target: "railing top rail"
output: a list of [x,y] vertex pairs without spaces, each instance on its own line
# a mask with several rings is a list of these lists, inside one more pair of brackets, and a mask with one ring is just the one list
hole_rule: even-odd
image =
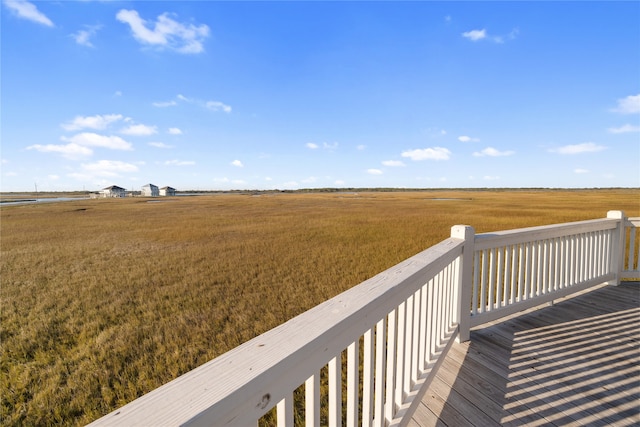
[[598,219],[540,226],[477,234],[475,242],[475,250],[480,250],[489,249],[497,247],[566,236],[576,234],[615,229],[620,220],[618,219],[605,218],[603,219]]
[[[462,252],[464,239],[449,238],[294,318],[187,373],[96,421],[90,425],[202,425],[211,424],[215,412],[215,425],[244,425],[258,419],[279,401],[308,378],[310,367],[318,370],[361,335],[458,257]],[[305,361],[304,370],[297,367],[299,361]]]

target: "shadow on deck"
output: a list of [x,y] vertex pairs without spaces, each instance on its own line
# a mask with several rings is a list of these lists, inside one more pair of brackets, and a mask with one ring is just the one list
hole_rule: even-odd
[[557,301],[555,305],[524,312],[472,330],[470,342],[454,345],[410,422],[409,426],[493,426],[502,425],[553,426],[582,425],[623,426],[640,425],[640,282],[626,282],[619,286],[607,286]]

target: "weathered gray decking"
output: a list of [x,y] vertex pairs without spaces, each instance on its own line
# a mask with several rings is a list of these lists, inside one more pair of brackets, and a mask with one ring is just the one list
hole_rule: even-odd
[[410,422],[410,426],[494,426],[498,425],[557,426],[623,426],[640,425],[640,287],[638,282],[599,288],[572,298],[563,299],[552,306],[530,311],[472,331],[470,342],[454,345]]

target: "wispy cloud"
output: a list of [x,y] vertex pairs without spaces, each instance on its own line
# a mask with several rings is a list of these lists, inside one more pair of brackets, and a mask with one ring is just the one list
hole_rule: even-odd
[[37,7],[33,3],[23,0],[4,0],[3,3],[9,9],[18,17],[24,19],[40,24],[50,27],[54,27],[53,23],[46,15],[39,11]]
[[170,100],[172,101],[158,102],[153,102],[152,105],[159,108],[164,108],[174,106],[178,105],[176,104],[178,103],[174,100]]
[[155,22],[149,22],[141,18],[139,14],[136,10],[130,10],[122,9],[117,13],[116,18],[118,21],[129,25],[135,39],[139,42],[145,45],[155,46],[160,49],[167,48],[180,53],[189,54],[196,54],[204,51],[203,41],[209,36],[209,27],[203,24],[197,25],[186,23],[181,23],[171,18],[169,13],[165,13],[158,16]]
[[474,152],[472,156],[481,157],[495,157],[510,156],[516,153],[512,150],[501,151],[496,149],[492,147],[488,147],[478,152]]
[[108,160],[100,160],[94,163],[82,164],[81,166],[83,171],[88,172],[95,176],[106,177],[113,177],[120,176],[121,173],[130,173],[138,171],[138,167],[133,164],[120,161]]
[[618,99],[617,103],[617,107],[612,110],[612,111],[623,114],[631,114],[640,113],[640,94],[636,95],[631,95],[621,99]]
[[577,168],[572,171],[576,174],[584,174],[589,173],[589,170],[582,168]]
[[150,126],[142,124],[134,124],[136,125],[131,125],[126,128],[120,130],[120,133],[127,135],[136,136],[147,136],[152,135],[157,133],[157,126]]
[[475,138],[463,135],[458,137],[458,140],[462,142],[479,142],[480,140],[479,138]]
[[208,101],[205,103],[205,107],[213,111],[222,111],[226,113],[230,113],[232,110],[231,106],[225,104],[219,101]]
[[562,146],[563,147],[552,148],[547,151],[560,154],[570,155],[586,153],[593,152],[599,152],[605,150],[607,147],[590,142],[585,143]]
[[63,141],[79,145],[85,147],[99,147],[117,150],[133,150],[132,144],[118,136],[109,136],[88,132],[77,134],[71,137],[62,136],[60,139]]
[[103,26],[98,25],[94,26],[90,26],[86,25],[84,30],[79,30],[78,32],[71,34],[77,44],[84,46],[90,47],[94,47],[90,39],[96,35],[98,30]]
[[481,30],[472,30],[467,32],[463,32],[462,35],[463,37],[468,39],[472,41],[478,41],[483,39],[487,37],[485,28]]
[[37,144],[29,146],[25,149],[30,150],[35,150],[44,153],[54,153],[59,154],[68,159],[79,159],[91,156],[94,152],[90,148],[74,143],[70,143],[63,145],[49,144],[43,145]]
[[338,142],[329,143],[325,142],[321,144],[316,143],[312,142],[309,142],[304,145],[309,149],[314,150],[321,148],[328,151],[332,152],[336,150],[339,146]]
[[160,142],[149,142],[148,145],[153,147],[165,149],[173,148],[173,146]]
[[387,161],[382,161],[382,163],[384,166],[393,167],[404,167],[405,165],[402,161],[396,160],[385,160]]
[[190,161],[178,160],[177,159],[173,160],[165,161],[164,165],[175,166],[187,166],[194,165],[197,163],[194,161]]
[[629,133],[640,132],[640,126],[635,126],[630,124],[626,124],[622,126],[617,128],[609,128],[608,130],[609,132],[614,134]]
[[383,171],[379,169],[371,168],[369,169],[367,169],[367,173],[371,175],[382,175],[383,173]]
[[84,129],[104,130],[112,123],[125,119],[121,114],[109,114],[107,115],[83,116],[76,116],[71,122],[62,124],[61,127],[68,131],[72,131]]
[[512,40],[516,38],[519,33],[519,28],[515,28],[506,35],[492,35],[488,34],[487,30],[483,29],[479,30],[477,29],[462,33],[461,36],[475,42],[482,40],[486,40],[491,41],[495,43],[501,44],[505,42],[505,40]]
[[169,134],[176,135],[181,135],[183,133],[181,129],[174,127],[168,129]]
[[409,150],[402,152],[400,156],[408,158],[415,161],[428,160],[448,160],[452,154],[451,151],[446,148],[440,147],[432,147],[434,148],[429,148]]
[[231,162],[231,165],[241,168],[244,167],[243,163],[239,160],[235,160]]
[[176,97],[177,100],[188,103],[197,105],[203,108],[216,112],[221,111],[227,113],[231,113],[232,107],[222,102],[213,100],[207,101],[200,100],[195,98],[190,98],[185,96],[179,93]]

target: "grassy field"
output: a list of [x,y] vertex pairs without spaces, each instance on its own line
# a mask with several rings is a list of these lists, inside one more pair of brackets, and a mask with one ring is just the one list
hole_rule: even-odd
[[640,190],[436,191],[431,192],[223,195],[145,199],[82,200],[38,205],[4,206],[0,210],[1,377],[2,425],[82,425],[126,403],[449,236],[451,225],[470,224],[479,232],[605,217],[608,210],[623,210],[629,216],[640,216]]

